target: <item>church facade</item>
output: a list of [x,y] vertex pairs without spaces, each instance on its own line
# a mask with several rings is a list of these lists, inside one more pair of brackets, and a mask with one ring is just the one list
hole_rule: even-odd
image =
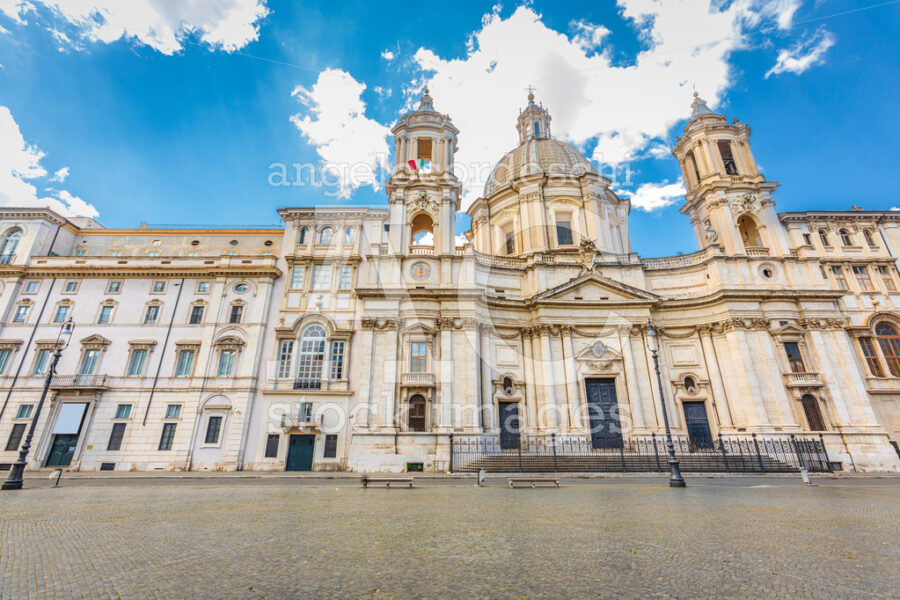
[[[107,229],[89,219],[66,219],[46,209],[0,209],[0,467],[12,463],[34,416],[60,326],[71,318],[75,325],[37,423],[28,467],[94,470],[264,470],[441,471],[449,468],[451,436],[502,440],[512,435],[588,440],[600,446],[665,434],[660,402],[665,401],[673,432],[700,446],[723,436],[821,434],[831,460],[847,471],[898,471],[900,431],[900,212],[859,210],[777,213],[774,184],[761,175],[749,146],[750,127],[715,113],[698,97],[673,153],[681,165],[687,193],[682,212],[690,218],[700,250],[690,255],[644,259],[631,251],[628,232],[629,204],[576,148],[552,137],[551,116],[531,95],[515,123],[520,144],[496,163],[480,197],[466,210],[473,223],[462,246],[455,236],[462,186],[452,168],[460,132],[425,91],[419,106],[394,125],[395,163],[384,209],[343,207],[281,209],[282,229]],[[659,349],[663,399],[657,381],[651,347]]]

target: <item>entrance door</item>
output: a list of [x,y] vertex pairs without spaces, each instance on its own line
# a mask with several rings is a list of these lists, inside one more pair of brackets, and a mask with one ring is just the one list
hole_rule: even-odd
[[47,457],[45,466],[69,466],[73,458],[88,405],[84,403],[62,403],[52,431],[53,437],[50,452]]
[[73,457],[78,438],[78,434],[58,434],[54,436],[50,452],[47,459],[46,466],[51,467],[62,467],[69,466]]
[[691,445],[697,448],[713,448],[713,443],[707,413],[704,402],[683,402],[687,430]]
[[592,447],[596,449],[601,448],[621,448],[623,443],[615,384],[614,379],[587,379],[585,382],[587,402],[591,434]]
[[289,439],[289,446],[286,467],[286,471],[311,471],[313,462],[315,435],[291,435]]
[[426,429],[426,403],[425,399],[422,395],[416,394],[409,400],[408,413],[408,427],[409,431],[418,432],[424,432]]
[[519,419],[518,403],[514,402],[499,402],[500,429],[500,443],[501,449],[515,449],[519,447],[519,434],[520,430]]
[[801,399],[802,404],[809,428],[812,431],[824,431],[826,430],[822,416],[819,407],[817,399],[813,396],[809,394],[805,394]]

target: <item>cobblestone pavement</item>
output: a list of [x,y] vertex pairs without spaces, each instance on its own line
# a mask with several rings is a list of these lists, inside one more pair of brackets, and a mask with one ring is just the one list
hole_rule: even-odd
[[4,598],[283,598],[697,598],[886,598],[900,595],[900,479],[827,480],[807,487],[792,479],[690,479],[687,490],[670,490],[662,479],[564,482],[560,489],[507,489],[499,478],[486,488],[425,483],[414,489],[363,489],[350,480],[301,482],[272,479],[264,483],[187,480],[166,484],[121,481],[65,483],[57,490],[27,479],[28,490],[0,493],[0,596]]

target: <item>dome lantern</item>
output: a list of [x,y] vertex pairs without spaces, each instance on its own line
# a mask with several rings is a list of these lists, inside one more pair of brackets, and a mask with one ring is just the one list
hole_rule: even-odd
[[541,105],[535,103],[533,89],[530,89],[528,96],[528,104],[525,109],[521,111],[518,118],[517,127],[519,134],[519,143],[523,144],[527,141],[533,139],[547,139],[551,138],[550,127],[551,118],[547,110]]

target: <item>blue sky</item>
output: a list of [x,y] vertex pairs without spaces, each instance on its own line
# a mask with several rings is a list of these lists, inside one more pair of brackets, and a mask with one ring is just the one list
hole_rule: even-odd
[[[693,87],[717,110],[751,125],[754,155],[768,179],[782,182],[776,197],[778,210],[888,208],[898,205],[894,140],[900,137],[900,118],[897,111],[900,2],[829,0],[733,0],[729,2],[632,0],[525,4],[336,2],[314,6],[278,0],[228,0],[188,3],[159,0],[0,1],[0,205],[48,205],[72,215],[95,215],[107,227],[174,224],[277,224],[277,207],[322,204],[384,205],[385,166],[391,162],[389,127],[428,84],[438,110],[450,114],[461,131],[457,160],[468,170],[465,206],[478,195],[487,167],[516,145],[515,119],[530,83],[553,117],[553,136],[577,144],[633,203],[629,228],[634,250],[647,257],[697,250],[689,222],[677,211],[682,201],[679,167],[669,152],[688,115]],[[298,185],[282,185],[274,163],[308,165]],[[310,173],[322,174],[323,165],[337,166],[339,172],[325,171],[324,185],[310,185]]]

